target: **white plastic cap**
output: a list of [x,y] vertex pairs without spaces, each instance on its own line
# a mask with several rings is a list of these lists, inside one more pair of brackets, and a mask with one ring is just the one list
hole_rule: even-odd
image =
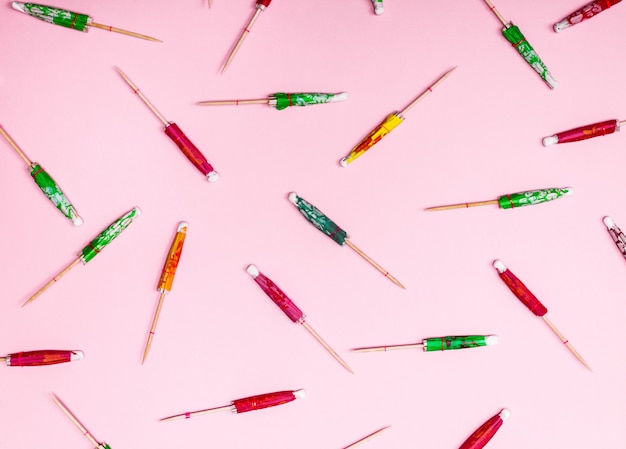
[[73,219],[73,222],[74,226],[78,227],[82,225],[84,223],[83,219],[79,216],[77,216],[77,217]]
[[546,72],[545,75],[545,81],[549,86],[552,89],[556,89],[558,86],[558,82],[553,78],[549,72]]
[[207,175],[207,178],[208,182],[212,183],[218,181],[220,178],[219,172],[213,171]]
[[337,102],[344,101],[348,99],[348,93],[346,92],[343,92],[336,94],[328,100],[330,101],[328,102]]
[[348,166],[347,159],[348,158],[342,158],[339,162],[340,165],[345,168],[346,167]]
[[306,397],[306,392],[304,389],[294,390],[293,393],[294,397],[298,399],[302,399]]
[[501,260],[497,259],[492,264],[495,269],[500,273],[501,273],[507,270],[506,266],[504,264]]
[[135,210],[137,216],[141,215],[141,209],[137,206],[136,206],[132,209]]
[[558,137],[555,135],[551,136],[549,136],[544,138],[543,141],[542,140],[544,146],[548,147],[558,143]]
[[554,31],[558,33],[559,32],[569,27],[570,25],[567,19],[565,19],[553,25],[553,27]]
[[613,228],[615,224],[613,220],[610,216],[606,216],[603,219],[603,223],[608,227],[606,228],[611,229]]
[[178,224],[177,232],[179,232],[183,230],[183,229],[189,227],[189,226],[188,222],[184,221],[183,221]]
[[380,15],[384,13],[384,6],[381,4],[376,4],[374,7],[374,11],[376,15]]
[[14,1],[12,4],[13,9],[17,10],[21,12],[25,12],[24,3]]
[[511,413],[509,409],[503,408],[505,409],[502,409],[499,415],[500,417],[503,421],[507,419],[510,415]]
[[297,193],[295,192],[290,192],[288,196],[289,201],[296,205],[297,202]]
[[564,195],[569,195],[573,194],[573,189],[570,187],[565,187],[561,189],[564,190],[565,190]]
[[498,336],[496,335],[488,335],[487,337],[486,335],[485,342],[487,346],[490,346],[497,345],[498,343]]
[[72,351],[70,358],[71,361],[79,361],[84,359],[84,355],[83,351],[77,350],[76,351]]
[[247,272],[254,278],[256,278],[260,273],[258,269],[255,265],[251,264],[246,269]]

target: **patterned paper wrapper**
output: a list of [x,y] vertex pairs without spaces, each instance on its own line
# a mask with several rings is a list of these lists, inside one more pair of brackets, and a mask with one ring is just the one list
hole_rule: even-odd
[[401,123],[403,122],[404,118],[397,113],[392,113],[387,116],[384,121],[368,134],[359,144],[354,147],[348,155],[340,161],[342,166],[346,166],[362,155],[371,148]]
[[619,131],[619,123],[617,120],[613,119],[584,126],[558,133],[554,136],[558,139],[557,143],[565,143],[584,140],[599,136],[603,136],[609,134]]
[[503,417],[508,416],[508,410],[504,410],[492,417],[482,425],[462,444],[459,449],[481,449],[491,440],[503,423]]
[[233,401],[233,405],[235,408],[236,413],[242,413],[261,409],[276,406],[296,400],[293,391],[279,391],[281,392],[276,392],[253,396],[252,397],[244,398]]
[[287,316],[293,323],[300,323],[304,321],[305,315],[276,284],[262,273],[257,274],[259,275],[254,276],[254,280],[267,295]]
[[328,217],[310,203],[293,193],[291,193],[290,198],[302,215],[319,230],[328,236],[339,245],[344,245],[348,237],[347,233]]
[[612,223],[610,228],[608,228],[608,232],[615,243],[617,247],[626,259],[626,236],[616,224]]
[[165,134],[174,142],[193,165],[202,173],[206,176],[209,182],[213,182],[218,180],[219,176],[211,164],[195,145],[191,141],[175,123],[170,123],[164,130]]
[[538,204],[554,200],[572,193],[571,188],[549,188],[522,192],[505,195],[499,197],[498,200],[500,208],[507,209]]
[[187,223],[183,222],[179,226],[175,237],[170,248],[168,255],[161,274],[157,289],[161,293],[166,293],[171,290],[177,268],[182,252],[187,230]]
[[30,168],[30,174],[41,190],[46,196],[64,216],[73,222],[77,226],[82,225],[82,220],[78,215],[77,211],[67,198],[53,179],[38,163],[33,163]]
[[256,4],[256,8],[259,9],[263,10],[269,6],[272,0],[258,0]]
[[328,103],[331,102],[342,101],[346,96],[341,94],[317,93],[276,93],[272,95],[268,104],[274,107],[279,111],[291,106],[304,106]]
[[98,254],[106,246],[126,229],[140,213],[140,208],[135,207],[110,225],[86,246],[82,249],[80,254],[82,258],[83,263],[86,264]]
[[31,16],[46,22],[81,31],[88,31],[88,26],[91,22],[91,18],[87,15],[53,7],[30,3],[24,3],[21,10]]
[[512,273],[508,268],[502,271],[496,267],[497,270],[500,277],[507,286],[522,303],[534,314],[539,317],[541,317],[547,314],[548,310],[518,277]]
[[554,30],[558,32],[591,18],[603,11],[622,1],[620,0],[598,0],[584,6],[580,9],[574,12],[559,22],[554,25]]
[[558,84],[554,79],[543,62],[521,32],[519,28],[512,24],[510,24],[502,29],[502,33],[507,40],[512,44],[531,67],[537,72],[550,88],[555,89]]
[[68,362],[72,361],[72,356],[78,354],[74,351],[58,350],[41,350],[37,351],[33,351],[10,354],[6,359],[6,364],[9,366],[41,366],[50,365]]
[[424,351],[428,352],[435,351],[453,350],[486,346],[486,336],[480,335],[474,335],[470,336],[449,336],[425,339],[423,342],[424,346]]

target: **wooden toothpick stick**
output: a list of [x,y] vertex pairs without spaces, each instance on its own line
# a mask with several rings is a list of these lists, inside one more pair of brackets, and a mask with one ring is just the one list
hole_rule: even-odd
[[343,448],[344,449],[351,449],[359,445],[368,441],[381,433],[386,430],[392,426],[386,426],[370,434],[351,444]]
[[43,293],[51,286],[74,267],[82,261],[82,256],[79,256],[59,273],[55,276],[46,284],[41,288],[25,302],[22,304],[22,308],[28,304],[33,301],[39,296]]
[[156,329],[161,310],[166,293],[162,292],[160,295],[154,317],[152,323],[151,328],[149,332],[148,337],[142,358],[142,364],[144,364],[150,348]]
[[144,103],[163,124],[166,128],[171,124],[156,108],[145,96],[139,89],[122,70],[118,66],[114,66],[115,69],[133,91]]
[[130,31],[125,30],[107,25],[99,24],[100,23],[91,22],[89,25],[97,28],[130,36],[150,41],[157,42],[162,42],[161,40],[145,35]]
[[383,351],[398,350],[414,348],[423,348],[425,344],[421,343],[416,343],[412,344],[394,345],[383,346],[365,347],[352,349],[352,351],[357,352],[378,352]]
[[496,205],[499,203],[497,199],[495,200],[482,201],[466,203],[462,203],[450,205],[439,206],[427,208],[424,210],[429,211],[436,211],[456,209],[461,208],[465,208],[481,206],[490,205]]
[[233,405],[226,405],[228,406],[223,406],[186,413],[172,416],[160,419],[159,421],[170,421],[182,419],[187,419],[193,416],[197,416],[209,414],[233,409]]
[[414,100],[399,113],[400,116],[402,116],[412,108],[423,98],[428,94],[432,92],[433,89],[447,78],[457,67],[455,66],[439,78],[436,82],[431,85],[425,90]]
[[509,27],[509,24],[499,12],[491,2],[490,0],[484,0],[484,1],[497,17],[505,27]]
[[0,133],[7,141],[10,145],[18,154],[24,161],[29,167],[33,165],[33,163],[25,154],[20,148],[17,144],[8,134],[0,124]]
[[233,105],[256,104],[267,104],[272,100],[269,98],[264,99],[260,99],[238,100],[231,100],[203,101],[195,103],[198,105]]
[[587,363],[577,351],[558,329],[554,326],[550,320],[545,315],[541,317],[544,321],[557,336],[567,347],[574,356],[590,371],[592,371],[591,367]]
[[87,437],[94,447],[99,448],[106,446],[106,445],[99,443],[93,436],[67,408],[53,393],[50,393],[51,398],[55,403],[62,411],[75,425],[79,429],[83,435]]
[[389,279],[398,286],[404,289],[406,288],[393,276],[376,262],[368,256],[362,251],[353,244],[350,240],[346,238],[345,241],[346,245],[352,249],[365,260],[378,270],[382,274]]
[[354,373],[347,363],[332,349],[329,344],[325,342],[321,336],[305,321],[302,321],[301,324],[327,351],[330,354],[347,370],[351,373],[354,374]]

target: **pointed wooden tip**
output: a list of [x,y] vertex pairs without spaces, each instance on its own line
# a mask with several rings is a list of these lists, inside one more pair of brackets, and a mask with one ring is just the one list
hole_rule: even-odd
[[176,420],[181,418],[185,415],[173,415],[175,416],[166,417],[159,420],[159,422],[164,422]]

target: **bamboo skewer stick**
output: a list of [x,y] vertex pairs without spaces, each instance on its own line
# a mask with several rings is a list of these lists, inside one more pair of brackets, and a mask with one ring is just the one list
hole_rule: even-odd
[[0,124],[0,134],[6,139],[9,144],[18,154],[24,161],[29,167],[33,165],[33,163],[20,148],[17,144],[8,134]]
[[400,111],[398,115],[402,116],[415,106],[418,102],[428,94],[432,92],[433,89],[447,78],[457,67],[455,66],[439,78],[436,82],[431,85],[425,90],[414,100],[407,106],[401,111]]
[[6,362],[7,358],[8,357],[0,357],[0,362],[4,362],[2,363]]
[[165,296],[166,292],[162,292],[160,295],[155,313],[150,330],[148,336],[142,359],[142,364],[144,363],[148,354],[151,344],[152,340],[154,336],[157,324]]
[[491,2],[490,0],[484,0],[484,1],[492,11],[505,27],[509,27],[509,24],[499,12]]
[[67,408],[53,393],[50,393],[51,398],[55,403],[62,411],[75,425],[79,429],[83,435],[87,437],[92,444],[97,448],[103,447],[93,436]]
[[45,285],[41,288],[25,302],[22,304],[22,308],[28,304],[33,301],[55,283],[75,266],[82,261],[82,256],[79,256],[59,273],[55,276]]
[[550,328],[558,337],[568,348],[575,357],[590,371],[592,371],[591,367],[587,363],[577,351],[558,329],[554,325],[545,315],[541,317],[544,321]]
[[220,73],[223,74],[228,67],[232,61],[235,55],[250,31],[255,22],[264,8],[257,8],[254,14],[242,32],[237,42],[231,51]]
[[343,448],[344,449],[351,449],[359,445],[368,441],[381,433],[386,430],[392,426],[386,426],[370,434]]
[[126,35],[133,37],[155,42],[162,42],[161,40],[145,35],[130,31],[114,27],[93,22],[92,22],[87,26],[92,26],[97,28]]
[[233,105],[256,104],[266,104],[270,102],[272,98],[266,98],[264,99],[260,99],[238,100],[227,100],[207,101],[203,101],[195,103],[198,105]]
[[476,202],[462,203],[450,205],[431,207],[424,209],[427,211],[436,211],[456,209],[461,208],[465,208],[481,206],[490,205],[496,205],[500,202],[496,199],[497,200],[480,201]]
[[326,349],[328,353],[332,355],[343,367],[351,373],[354,374],[354,373],[347,363],[332,349],[329,344],[325,342],[321,336],[309,325],[306,321],[302,320],[301,323],[304,328]]
[[346,238],[345,241],[346,245],[352,249],[375,268],[386,277],[388,278],[398,286],[404,289],[406,289],[398,280],[362,251],[353,244],[350,240]]
[[234,405],[226,405],[228,406],[223,406],[207,409],[175,415],[158,420],[163,422],[170,421],[182,419],[187,419],[193,416],[197,416],[215,413],[227,410],[232,410]]
[[163,124],[166,128],[171,124],[156,108],[145,96],[139,89],[128,77],[118,66],[114,66],[115,69],[138,97],[142,100],[145,104]]

